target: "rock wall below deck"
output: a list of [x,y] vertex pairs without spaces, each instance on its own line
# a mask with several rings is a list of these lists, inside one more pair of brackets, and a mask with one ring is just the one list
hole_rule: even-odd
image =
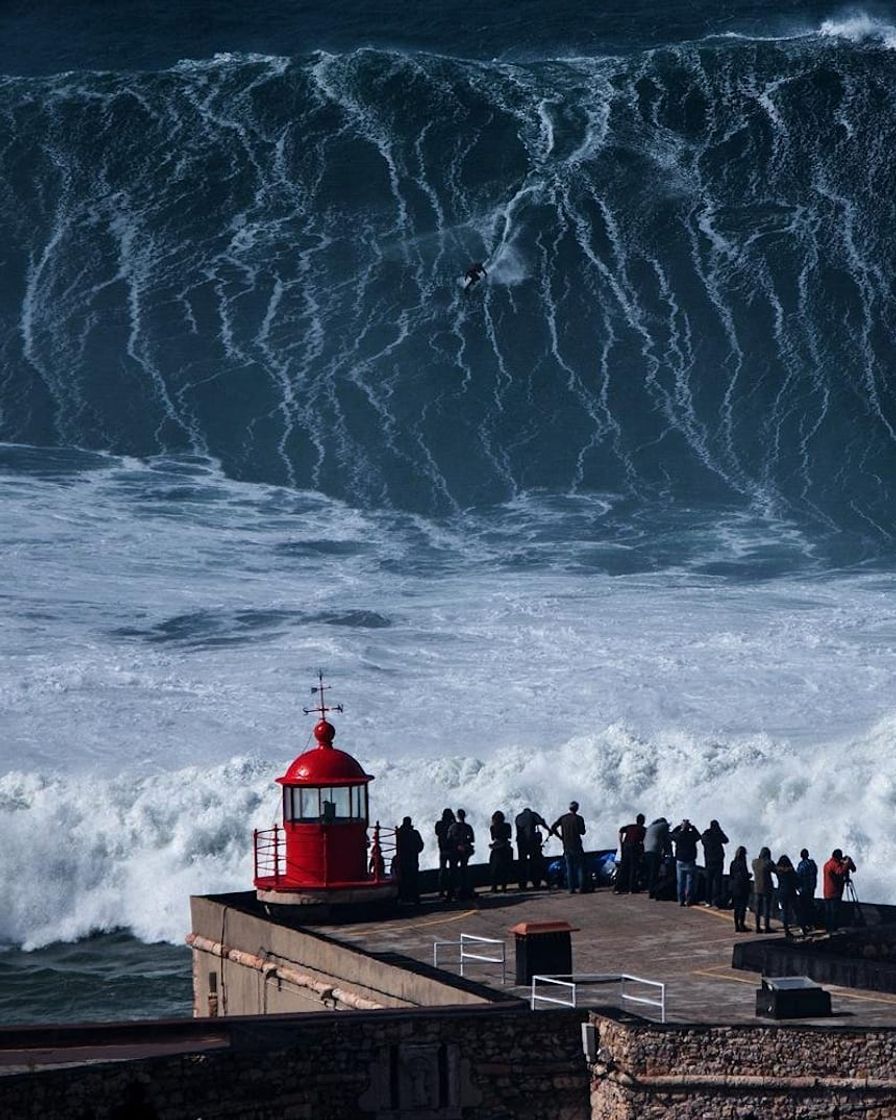
[[651,1024],[603,1014],[592,1016],[597,1036],[597,1060],[591,1066],[591,1120],[806,1120],[811,1117],[861,1117],[872,1120],[896,1117],[896,1030],[787,1025],[687,1026]]
[[[189,1052],[190,1038],[179,1038],[180,1054],[114,1062],[115,1028],[105,1028],[109,1037],[80,1038],[80,1065],[0,1075],[0,1116],[26,1120],[98,1120],[137,1116],[159,1120],[374,1120],[511,1120],[514,1116],[543,1120],[588,1120],[588,1074],[581,1048],[581,1011],[532,1013],[520,1005],[511,1009],[350,1012],[197,1021],[191,1024],[197,1048],[214,1033],[220,1048]],[[143,1024],[144,1043],[164,1044],[166,1024]],[[120,1033],[131,1050],[140,1043],[139,1030]],[[66,1042],[64,1029],[46,1042],[58,1048]],[[30,1045],[39,1046],[38,1032],[30,1031]]]

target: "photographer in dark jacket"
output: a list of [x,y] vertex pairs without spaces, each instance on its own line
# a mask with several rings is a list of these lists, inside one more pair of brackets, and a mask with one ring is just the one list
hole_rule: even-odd
[[699,830],[686,818],[669,834],[675,849],[677,892],[680,906],[689,906],[693,904],[696,873],[697,844],[700,839]]
[[640,888],[646,830],[644,824],[645,816],[638,813],[635,822],[622,826],[619,831],[619,849],[620,857],[614,889],[614,893],[636,893]]
[[527,806],[515,818],[517,852],[518,852],[519,884],[521,890],[525,890],[530,880],[534,888],[539,888],[544,878],[542,854],[542,838],[539,829],[549,830],[549,826],[542,816]]
[[708,829],[704,831],[701,838],[704,852],[704,861],[706,880],[706,904],[719,908],[723,903],[722,890],[725,852],[724,845],[729,842],[728,838],[721,828],[717,820],[712,820]]
[[470,886],[468,868],[469,860],[474,851],[475,836],[472,828],[466,821],[466,812],[458,808],[455,822],[449,827],[448,840],[452,848],[453,870],[456,874],[456,882],[452,882],[449,898],[467,899],[473,897],[475,893]]

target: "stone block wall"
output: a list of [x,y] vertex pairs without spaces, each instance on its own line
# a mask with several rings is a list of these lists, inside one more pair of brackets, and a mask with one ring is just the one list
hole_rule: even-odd
[[665,1026],[603,1013],[592,1018],[597,1030],[598,1056],[591,1068],[591,1103],[593,1120],[772,1120],[806,1120],[810,1117],[863,1117],[873,1120],[896,1117],[896,1030],[787,1025]]
[[460,1120],[508,1120],[516,1116],[550,1120],[588,1120],[588,1072],[581,1048],[582,1011],[531,1013],[525,1007],[509,1009],[360,1012],[219,1020],[214,1030],[223,1032],[227,1043],[223,1049],[104,1064],[88,1064],[0,1076],[0,1116],[26,1120],[103,1120],[124,1116],[137,1095],[157,1120]]

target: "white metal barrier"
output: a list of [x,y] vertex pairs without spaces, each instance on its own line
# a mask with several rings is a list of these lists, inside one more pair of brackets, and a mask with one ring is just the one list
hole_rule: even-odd
[[[433,942],[433,967],[440,967],[439,950],[452,947],[459,950],[457,958],[449,963],[459,963],[460,976],[464,976],[465,961],[474,961],[483,963],[500,964],[502,969],[502,985],[506,985],[506,946],[503,940],[488,938],[461,932],[459,939],[451,941],[437,940]],[[480,951],[473,951],[473,949],[485,948],[485,946],[494,946],[497,950],[496,955],[489,956]]]
[[[666,1020],[665,993],[665,983],[629,974],[570,974],[557,976],[539,975],[533,976],[531,985],[530,1008],[535,1011],[537,1003],[549,1003],[569,1007],[580,1006],[579,987],[603,983],[619,982],[619,998],[624,1002],[636,1003],[656,1008],[660,1011],[660,1019],[663,1024]],[[632,985],[660,989],[658,998],[642,994],[633,994],[630,989]],[[539,984],[552,986],[557,995],[546,995],[537,990]],[[566,998],[561,998],[561,992],[565,993]]]

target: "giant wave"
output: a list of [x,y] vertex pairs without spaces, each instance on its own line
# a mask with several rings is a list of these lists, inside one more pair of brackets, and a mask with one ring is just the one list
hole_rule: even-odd
[[[232,477],[313,488],[354,503],[438,515],[514,499],[530,491],[605,492],[641,500],[728,503],[806,517],[828,530],[857,530],[880,542],[891,539],[896,408],[889,347],[896,327],[889,250],[894,221],[892,120],[886,109],[893,60],[878,24],[824,23],[819,34],[790,41],[704,42],[626,56],[490,62],[368,49],[298,59],[230,55],[150,73],[82,73],[3,81],[0,106],[9,140],[0,156],[6,276],[0,307],[4,386],[0,436],[20,442],[73,445],[141,456],[163,453],[214,454]],[[473,257],[489,258],[493,277],[479,298],[463,300],[454,278]]]

